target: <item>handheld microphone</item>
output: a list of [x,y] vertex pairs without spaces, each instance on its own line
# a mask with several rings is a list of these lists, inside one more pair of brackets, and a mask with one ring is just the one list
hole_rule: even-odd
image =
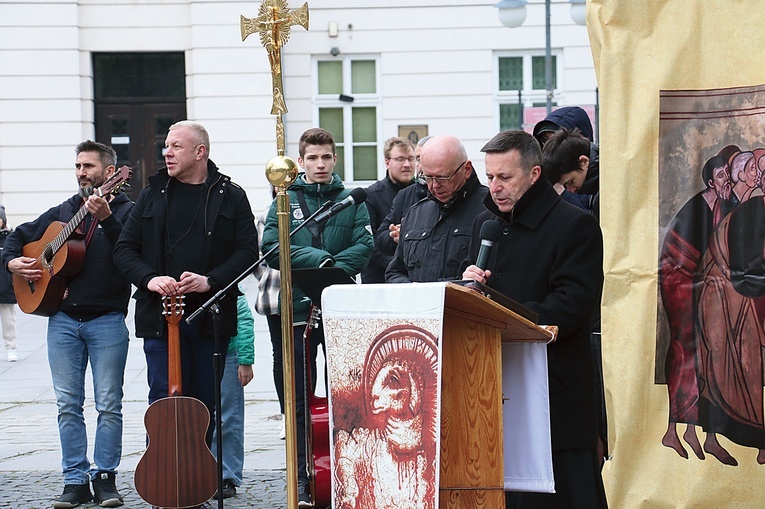
[[476,263],[476,266],[483,270],[486,269],[491,251],[495,243],[499,240],[502,230],[500,223],[494,220],[487,220],[481,225],[480,234],[481,242]]
[[341,211],[355,204],[360,204],[366,201],[367,195],[366,191],[361,188],[354,188],[346,198],[334,204],[327,210],[317,215],[312,221],[317,224],[322,224]]

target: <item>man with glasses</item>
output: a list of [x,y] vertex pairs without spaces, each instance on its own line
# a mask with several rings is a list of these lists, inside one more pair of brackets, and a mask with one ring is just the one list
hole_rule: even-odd
[[386,282],[421,282],[451,280],[461,278],[460,265],[466,256],[474,218],[484,210],[483,203],[488,189],[480,183],[461,141],[452,135],[433,136],[422,148],[420,156],[422,176],[426,183],[428,191],[427,197],[413,205],[402,222],[397,250],[386,271]]
[[[415,154],[411,143],[407,138],[399,137],[393,137],[386,140],[384,147],[384,153],[386,169],[386,175],[366,189],[367,195],[366,203],[369,213],[372,232],[376,232],[391,208],[393,200],[399,191],[410,185],[413,181],[415,174]],[[393,257],[374,249],[369,265],[363,270],[361,275],[363,283],[381,283],[385,281],[385,269]]]
[[432,137],[426,136],[419,139],[414,149],[416,173],[414,183],[401,191],[394,198],[389,212],[375,232],[375,247],[376,251],[389,256],[389,262],[395,253],[398,243],[402,218],[406,215],[411,206],[427,196],[427,185],[421,176],[422,172],[421,165],[421,152],[423,145]]

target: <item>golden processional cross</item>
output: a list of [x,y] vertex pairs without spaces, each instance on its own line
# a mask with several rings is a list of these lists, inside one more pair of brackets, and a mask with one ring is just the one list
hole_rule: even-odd
[[288,111],[285,102],[283,90],[283,78],[281,60],[281,47],[287,43],[291,32],[290,27],[298,24],[307,30],[309,20],[308,3],[291,11],[284,0],[263,0],[260,6],[259,15],[255,18],[248,18],[241,16],[240,28],[243,42],[251,34],[258,31],[261,43],[268,53],[272,76],[273,99],[271,113],[277,116],[277,150],[282,152],[278,155],[284,154],[284,133],[282,115]]
[[241,17],[240,23],[243,42],[250,34],[257,32],[268,54],[272,77],[273,99],[271,114],[276,115],[277,122],[276,129],[277,156],[268,161],[266,168],[266,177],[277,190],[277,214],[278,222],[281,313],[283,370],[285,393],[286,463],[287,507],[291,509],[297,508],[297,446],[296,423],[294,346],[290,247],[290,232],[289,199],[286,189],[297,177],[297,164],[290,158],[285,156],[285,136],[282,115],[288,111],[284,97],[281,55],[281,48],[289,39],[291,26],[299,25],[308,30],[308,3],[291,11],[284,0],[262,0],[257,18]]

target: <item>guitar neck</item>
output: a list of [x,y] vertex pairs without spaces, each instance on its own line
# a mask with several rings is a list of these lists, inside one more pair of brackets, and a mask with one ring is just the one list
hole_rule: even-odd
[[62,230],[50,243],[50,257],[56,253],[64,244],[74,231],[84,219],[88,213],[87,209],[85,207],[81,207],[78,211]]
[[179,323],[168,321],[168,396],[178,396],[182,395],[182,378],[181,363],[180,344]]

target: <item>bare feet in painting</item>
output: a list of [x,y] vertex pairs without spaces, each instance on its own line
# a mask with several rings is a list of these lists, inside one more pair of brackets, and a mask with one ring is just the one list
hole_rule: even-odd
[[714,433],[708,433],[705,441],[703,449],[724,464],[733,466],[737,466],[738,464],[737,460],[720,445]]
[[695,427],[694,425],[688,424],[685,433],[683,434],[683,438],[690,446],[695,454],[699,459],[704,460],[705,456],[700,443],[696,434]]
[[765,450],[761,449],[760,448],[757,458],[757,463],[760,464],[765,464]]
[[670,422],[663,438],[662,439],[662,444],[667,447],[674,449],[678,454],[680,456],[685,459],[688,459],[688,454],[681,443],[676,430],[676,423]]

